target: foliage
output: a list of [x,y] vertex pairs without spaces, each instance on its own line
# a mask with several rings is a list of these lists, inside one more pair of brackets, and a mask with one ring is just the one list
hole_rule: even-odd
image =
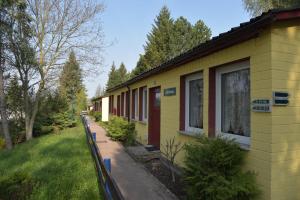
[[0,139],[0,150],[5,148],[5,141],[1,136]]
[[300,5],[300,1],[298,0],[255,0],[257,1],[249,0],[243,0],[243,3],[246,10],[253,16],[257,16],[269,10],[269,9],[280,8],[284,8],[299,7]]
[[177,142],[175,141],[175,137],[169,139],[168,138],[162,146],[163,151],[161,152],[165,155],[169,162],[168,161],[169,167],[168,165],[172,179],[173,182],[177,181],[175,179],[174,169],[173,171],[172,167],[173,167],[175,163],[175,159],[178,153],[182,150],[183,146],[181,143],[182,142]]
[[120,141],[126,145],[133,145],[135,142],[136,135],[135,124],[131,122],[129,122],[125,120],[120,117],[112,116],[109,121],[106,127],[108,132],[108,136],[112,138],[114,140]]
[[61,129],[69,127],[72,127],[76,125],[76,119],[73,119],[71,115],[68,111],[68,106],[66,101],[64,97],[63,97],[56,91],[50,92],[52,91],[47,91],[47,93],[41,101],[40,108],[40,112],[38,112],[34,125],[33,134],[35,137],[42,135],[48,134],[54,132],[55,129]]
[[76,114],[78,115],[81,111],[86,109],[87,100],[82,78],[82,71],[79,64],[76,59],[75,55],[76,54],[72,51],[69,56],[68,60],[63,67],[63,69],[60,75],[59,82],[59,91],[61,96],[64,97],[68,106],[70,115],[73,120],[75,119]]
[[14,176],[15,173],[19,171],[24,172],[36,183],[38,183],[38,187],[34,187],[31,195],[29,199],[50,199],[84,199],[88,200],[93,199],[102,199],[104,198],[99,196],[97,180],[97,176],[94,168],[94,164],[87,146],[83,127],[81,125],[75,128],[66,129],[57,134],[48,135],[34,139],[25,143],[16,146],[10,151],[4,150],[0,152],[0,160],[6,162],[0,162],[0,180],[7,180]]
[[130,78],[130,74],[128,73],[124,64],[125,63],[121,63],[118,69],[116,69],[116,67],[114,63],[113,63],[111,67],[111,69],[108,76],[108,80],[106,85],[106,89],[113,88],[113,87],[122,83],[126,81]]
[[174,21],[174,20],[171,16],[170,12],[165,5],[161,10],[159,14],[154,21],[153,27],[151,31],[147,36],[147,40],[144,48],[145,52],[144,55],[140,55],[140,57],[136,67],[133,71],[134,76],[138,75],[145,71],[154,67],[156,67],[170,59],[192,48],[197,45],[206,41],[211,38],[211,32],[209,28],[201,20],[197,21],[195,25],[192,25],[188,20],[183,17],[180,17]]
[[99,84],[96,89],[96,91],[94,97],[99,97],[105,95],[105,91],[106,93],[105,88],[102,88],[100,84]]
[[96,122],[101,121],[102,117],[102,113],[97,111],[90,111],[90,113],[89,114],[94,117]]
[[233,141],[220,138],[211,139],[204,136],[199,139],[199,143],[186,145],[185,170],[185,178],[187,185],[187,190],[188,194],[191,199],[236,200],[243,199],[254,199],[259,193],[258,187],[255,181],[255,176],[251,171],[243,172],[242,167],[245,156],[245,152],[239,148],[239,146]]
[[10,176],[5,178],[5,179],[0,180],[0,198],[4,200],[8,200],[12,199],[21,200],[29,199],[32,192],[34,188],[35,182],[31,176],[27,173],[23,172],[16,172]]

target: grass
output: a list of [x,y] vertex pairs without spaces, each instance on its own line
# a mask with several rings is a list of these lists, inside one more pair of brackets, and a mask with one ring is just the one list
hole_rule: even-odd
[[16,146],[12,151],[4,150],[0,151],[0,181],[9,177],[18,172],[25,172],[31,176],[37,183],[34,187],[29,199],[54,199],[58,200],[63,199],[88,199],[86,200],[102,199],[101,195],[99,194],[97,180],[92,158],[87,145],[82,124],[78,127],[63,130],[60,134],[47,135]]

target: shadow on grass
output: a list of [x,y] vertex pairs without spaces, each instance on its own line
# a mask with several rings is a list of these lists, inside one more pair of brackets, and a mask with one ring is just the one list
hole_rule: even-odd
[[31,199],[99,199],[99,194],[97,186],[96,174],[94,169],[93,162],[91,158],[89,150],[86,143],[82,128],[78,134],[78,129],[74,129],[74,133],[66,133],[59,135],[52,135],[39,138],[19,146],[14,149],[13,152],[5,152],[0,154],[0,175],[7,177],[11,174],[17,171],[25,171],[31,174],[34,179],[38,182],[38,186],[33,191]]

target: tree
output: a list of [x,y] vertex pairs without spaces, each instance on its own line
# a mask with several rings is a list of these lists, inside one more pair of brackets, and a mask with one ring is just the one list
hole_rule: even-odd
[[129,75],[125,66],[123,62],[120,64],[120,66],[117,71],[118,79],[118,84],[122,83],[128,80],[129,76]]
[[193,47],[200,44],[205,42],[210,39],[212,34],[210,28],[207,26],[205,24],[202,20],[198,20],[193,27],[192,33],[193,43],[192,42],[191,47]]
[[99,84],[96,89],[96,91],[94,97],[96,97],[103,96],[105,93],[105,89],[100,86],[102,85]]
[[4,1],[0,1],[0,109],[2,128],[3,133],[5,140],[7,150],[12,148],[12,143],[9,128],[8,118],[7,107],[5,89],[5,78],[4,73],[8,70],[8,66],[4,66],[7,64],[6,57],[8,53],[7,51],[8,41],[8,37],[7,30],[11,30],[9,29],[9,25],[12,18],[17,16],[21,13],[19,13],[20,9],[16,10],[19,12],[14,12],[15,16],[11,16],[10,10],[16,7],[20,7],[19,2],[15,2],[7,0],[2,0]]
[[114,63],[112,64],[111,69],[108,76],[108,80],[106,85],[106,89],[107,89],[111,88],[128,80],[130,76],[130,74],[128,73],[126,68],[123,62],[119,65],[121,66],[117,69]]
[[6,28],[5,26],[6,35],[8,42],[7,49],[8,47],[10,54],[6,57],[7,61],[11,67],[12,72],[18,73],[18,77],[21,82],[23,106],[24,106],[25,122],[26,138],[29,139],[32,137],[32,131],[34,120],[35,119],[30,116],[34,115],[35,117],[37,111],[32,110],[32,108],[37,107],[32,103],[35,101],[36,97],[33,96],[35,89],[36,82],[34,81],[37,77],[38,70],[37,65],[34,49],[31,44],[32,34],[32,29],[31,18],[27,11],[27,6],[25,2],[20,0],[15,5],[10,7],[7,18],[8,18]]
[[113,63],[110,70],[108,77],[108,80],[106,84],[106,89],[108,89],[113,87],[117,85],[119,81],[118,79],[116,67],[114,63],[113,61]]
[[173,25],[173,19],[171,18],[169,9],[165,6],[161,9],[161,10],[159,14],[154,21],[154,23],[151,31],[147,36],[147,41],[145,47],[144,45],[145,52],[144,57],[141,58],[146,60],[146,62],[145,63],[142,59],[139,63],[143,62],[141,66],[137,65],[136,68],[133,73],[136,75],[144,71],[157,66],[170,58],[171,51],[171,47],[170,43]]
[[71,117],[74,121],[75,115],[79,113],[82,109],[82,105],[86,104],[86,99],[85,90],[84,86],[82,82],[82,71],[79,64],[76,59],[75,54],[73,51],[69,54],[69,58],[68,60],[63,67],[59,80],[59,89],[60,93],[64,98],[65,96],[66,101],[69,106],[70,113]]
[[[101,23],[94,23],[93,20],[99,20],[100,15],[103,11],[104,6],[96,1],[66,0],[27,0],[29,14],[32,20],[33,26],[32,42],[36,51],[35,53],[38,61],[37,66],[38,75],[33,79],[32,78],[30,87],[33,87],[31,112],[25,111],[25,115],[29,122],[26,126],[26,136],[27,140],[32,139],[32,131],[41,97],[47,86],[51,86],[56,79],[59,70],[67,55],[66,54],[72,49],[76,49],[80,61],[84,63],[89,63],[93,66],[98,63],[99,65],[99,56],[103,47],[101,29]],[[93,69],[90,68],[85,70],[88,71]]]
[[189,21],[185,18],[181,16],[177,19],[175,21],[173,26],[170,44],[171,48],[171,57],[174,57],[186,51],[191,48],[194,44],[193,37],[193,27]]
[[184,17],[180,17],[174,21],[170,14],[168,7],[164,6],[155,20],[151,32],[147,35],[147,39],[146,44],[144,47],[145,54],[141,55],[133,72],[133,76],[136,76],[154,67],[156,67],[165,62],[182,53],[207,40],[211,38],[211,32],[209,28],[205,25],[203,21],[199,20],[194,26]]
[[21,126],[23,122],[23,115],[24,111],[22,89],[21,85],[20,85],[18,76],[15,74],[10,80],[8,85],[7,88],[6,97],[7,95],[7,109],[9,113],[11,119],[14,119],[19,126]]
[[259,15],[263,13],[261,12],[265,12],[269,10],[269,9],[280,8],[299,7],[300,5],[300,1],[298,0],[254,0],[256,1],[250,0],[243,0],[243,3],[246,10],[254,17]]

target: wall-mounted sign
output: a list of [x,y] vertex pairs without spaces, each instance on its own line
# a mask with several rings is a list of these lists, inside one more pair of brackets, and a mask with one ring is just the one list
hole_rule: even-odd
[[252,101],[252,111],[257,112],[271,112],[271,109],[272,105],[271,100],[267,99],[257,99]]
[[289,101],[288,99],[289,95],[287,92],[275,92],[277,91],[273,92],[273,105],[279,105],[284,106],[288,105]]
[[176,95],[176,87],[172,87],[174,88],[170,88],[164,89],[164,96],[171,96]]

